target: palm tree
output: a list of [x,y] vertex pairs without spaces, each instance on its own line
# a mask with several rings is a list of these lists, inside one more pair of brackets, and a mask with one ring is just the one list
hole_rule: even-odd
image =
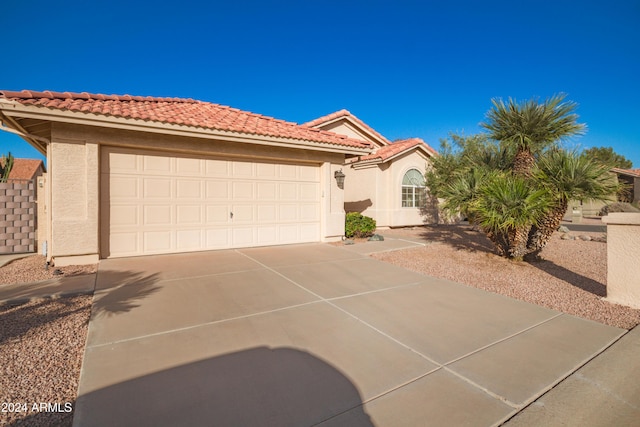
[[566,95],[560,94],[552,97],[541,103],[534,99],[519,103],[510,97],[507,103],[500,99],[492,99],[493,108],[487,113],[487,121],[480,125],[488,130],[491,138],[509,145],[515,152],[513,164],[513,170],[515,174],[527,177],[531,176],[536,156],[563,139],[582,134],[587,126],[577,123],[578,116],[574,112],[577,104],[564,100]]
[[480,187],[479,196],[470,204],[470,210],[482,228],[495,245],[502,256],[517,260],[521,260],[527,252],[527,239],[532,225],[537,224],[548,209],[551,201],[549,193],[545,189],[532,186],[530,181],[510,173],[501,173],[495,175]]
[[554,232],[558,227],[567,210],[569,200],[604,200],[618,191],[619,185],[616,178],[611,174],[606,165],[573,151],[557,150],[550,150],[540,157],[534,171],[534,176],[537,182],[553,195],[553,199],[548,211],[530,231],[527,246],[528,258],[536,258],[548,242]]

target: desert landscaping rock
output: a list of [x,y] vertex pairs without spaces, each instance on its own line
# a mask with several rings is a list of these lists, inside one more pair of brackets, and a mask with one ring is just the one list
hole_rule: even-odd
[[[72,422],[73,412],[66,412],[70,404],[72,409],[77,396],[78,382],[84,349],[91,305],[91,296],[78,296],[51,300],[41,300],[19,305],[0,305],[0,397],[0,402],[26,403],[26,411],[0,413],[0,426],[70,426]],[[33,404],[58,404],[59,411],[33,411]]]
[[[640,310],[607,302],[602,298],[606,296],[607,262],[607,245],[601,242],[552,238],[541,254],[542,261],[530,263],[510,261],[495,254],[493,246],[483,233],[462,225],[426,226],[416,230],[398,229],[385,231],[387,237],[409,236],[435,243],[418,248],[375,254],[374,258],[432,276],[439,277],[525,301],[612,326],[628,329],[640,324]],[[591,233],[585,235],[602,239],[605,233]]]
[[[77,266],[55,267],[46,268],[46,261],[44,256],[38,255],[33,255],[28,257],[15,260],[0,268],[0,286],[7,284],[28,283],[41,281],[56,278],[62,275],[67,276],[72,276],[95,273],[97,270],[97,264]],[[61,274],[56,274],[57,270]]]

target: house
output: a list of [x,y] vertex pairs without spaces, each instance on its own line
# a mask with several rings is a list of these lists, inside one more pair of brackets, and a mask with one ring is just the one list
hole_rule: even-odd
[[38,159],[29,159],[15,158],[13,164],[13,165],[9,173],[8,180],[11,181],[32,181],[37,179],[37,177],[41,176],[45,173],[45,169],[43,161]]
[[630,203],[636,203],[640,202],[640,169],[627,169],[613,168],[612,171],[617,175],[619,183],[625,186],[623,191],[618,196],[618,201]]
[[[427,146],[416,142],[391,143],[350,114],[340,113],[343,119],[329,123],[328,116],[304,126],[216,104],[190,99],[25,91],[0,91],[0,115],[4,129],[18,134],[47,157],[48,175],[45,182],[47,205],[47,257],[59,265],[94,263],[103,258],[338,240],[344,234],[345,206],[345,189],[349,189],[348,202],[371,199],[370,211],[386,225],[401,224],[386,219],[400,208],[382,205],[395,197],[401,208],[400,193],[404,194],[402,204],[419,205],[422,182],[408,170],[424,171],[425,162],[433,153]],[[412,207],[413,214],[408,222],[417,223],[420,207]],[[340,188],[336,175],[346,174],[346,183]],[[355,189],[357,180],[370,179],[360,190]],[[408,183],[401,185],[405,173]],[[401,181],[385,183],[385,179]]]
[[417,225],[437,221],[437,201],[430,199],[425,186],[424,173],[436,151],[419,138],[414,138],[392,142],[371,128],[347,110],[342,110],[314,120],[304,125],[329,131],[364,141],[371,145],[373,152],[363,155],[347,155],[344,172],[345,176],[345,212],[358,212],[375,219],[378,227],[395,227]]

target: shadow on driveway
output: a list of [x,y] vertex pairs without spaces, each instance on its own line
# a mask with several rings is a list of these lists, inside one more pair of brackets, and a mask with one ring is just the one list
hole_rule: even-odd
[[[93,391],[79,397],[75,405],[74,426],[111,426],[119,425],[152,426],[202,425],[233,426],[261,425],[266,426],[293,426],[314,425],[351,409],[349,423],[358,426],[374,426],[362,407],[362,398],[353,383],[333,366],[306,352],[289,348],[256,347],[164,370]],[[34,414],[27,422],[35,425],[44,414]]]
[[155,285],[159,280],[159,274],[155,273],[146,275],[140,272],[132,271],[123,271],[99,270],[98,275],[93,307],[93,316],[100,315],[113,315],[128,312],[140,306],[139,301],[151,295],[161,288]]

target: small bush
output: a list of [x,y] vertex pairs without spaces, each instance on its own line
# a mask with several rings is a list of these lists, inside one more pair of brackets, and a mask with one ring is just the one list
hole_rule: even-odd
[[372,236],[376,228],[376,221],[373,219],[356,212],[352,212],[346,214],[345,235],[347,238],[356,237],[362,238]]
[[604,206],[599,212],[599,216],[605,216],[610,213],[617,212],[640,212],[640,210],[629,203],[621,202],[616,202],[609,205]]

